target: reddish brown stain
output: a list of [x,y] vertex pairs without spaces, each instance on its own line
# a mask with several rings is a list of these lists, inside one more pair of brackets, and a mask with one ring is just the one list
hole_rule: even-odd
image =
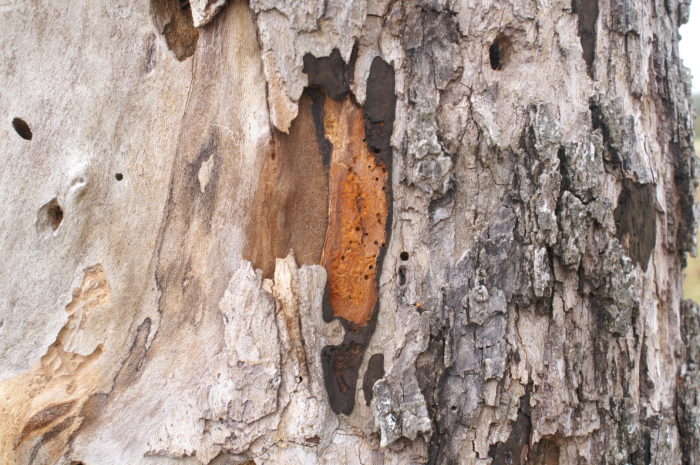
[[159,31],[165,38],[166,43],[168,47],[174,54],[178,61],[183,61],[194,54],[199,37],[199,31],[193,24],[192,16],[189,7],[189,2],[181,2],[178,0],[151,0],[151,14],[155,24]]
[[33,415],[27,422],[23,428],[17,443],[18,444],[25,440],[30,434],[47,426],[53,423],[65,415],[71,410],[75,403],[75,400],[63,403],[57,404],[47,407]]
[[367,325],[377,301],[377,268],[380,249],[385,245],[388,204],[386,192],[387,170],[381,161],[370,152],[365,141],[365,128],[363,111],[347,97],[341,101],[326,99],[324,107],[324,120],[325,134],[332,146],[329,176],[329,200],[328,229],[321,262],[328,272],[329,300],[334,316],[341,317],[359,326]]

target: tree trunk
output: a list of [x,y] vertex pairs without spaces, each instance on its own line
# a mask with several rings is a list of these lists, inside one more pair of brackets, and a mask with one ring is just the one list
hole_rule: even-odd
[[0,143],[4,159],[0,341],[0,462],[12,464],[455,464],[671,464],[700,465],[700,310],[681,296],[684,257],[695,248],[693,125],[688,74],[678,58],[678,26],[687,20],[688,0],[294,0],[24,1],[1,2],[3,49],[0,102],[6,121]]

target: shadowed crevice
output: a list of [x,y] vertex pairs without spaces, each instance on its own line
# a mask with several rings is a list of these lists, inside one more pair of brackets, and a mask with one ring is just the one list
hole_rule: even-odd
[[578,14],[578,35],[580,39],[583,52],[583,58],[587,65],[587,70],[590,77],[594,78],[594,65],[596,49],[597,35],[597,30],[596,25],[599,13],[599,9],[598,0],[572,0],[572,12]]

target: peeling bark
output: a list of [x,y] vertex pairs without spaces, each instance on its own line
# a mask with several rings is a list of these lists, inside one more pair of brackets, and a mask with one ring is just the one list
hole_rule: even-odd
[[697,305],[680,299],[685,254],[695,253],[695,159],[688,75],[678,57],[678,26],[688,18],[688,1],[678,0],[472,2],[456,0],[391,1],[154,0],[138,3],[108,0],[57,6],[49,2],[6,2],[0,106],[6,110],[2,183],[4,272],[0,276],[0,462],[11,464],[523,464],[699,464],[700,322]]

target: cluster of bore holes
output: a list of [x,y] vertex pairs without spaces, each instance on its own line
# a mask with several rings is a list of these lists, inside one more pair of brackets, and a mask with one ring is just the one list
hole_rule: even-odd
[[26,140],[31,140],[33,136],[32,132],[28,124],[21,118],[15,117],[12,121],[12,125],[15,130],[20,137]]
[[[398,269],[398,275],[399,285],[401,286],[405,285],[406,281],[407,267],[402,265]],[[408,261],[409,257],[409,253],[406,251],[402,251],[399,255],[400,260],[403,261]]]

